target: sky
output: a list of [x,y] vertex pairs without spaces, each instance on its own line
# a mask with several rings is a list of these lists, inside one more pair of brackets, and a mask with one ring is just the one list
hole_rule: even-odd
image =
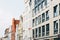
[[0,0],[0,36],[1,38],[4,34],[4,30],[10,26],[11,24],[12,17],[13,18],[19,19],[19,16],[23,13],[24,9],[24,0]]

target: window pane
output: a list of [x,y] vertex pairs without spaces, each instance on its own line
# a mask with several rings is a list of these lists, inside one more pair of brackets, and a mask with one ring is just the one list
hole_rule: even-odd
[[47,6],[47,0],[45,0],[45,6]]
[[41,27],[39,27],[39,38],[41,35]]
[[32,22],[32,27],[34,27],[34,18]]
[[46,11],[46,21],[49,20],[49,13],[48,12],[50,11]]
[[46,35],[45,34],[45,26],[42,26],[42,36]]
[[37,27],[36,29],[36,38],[37,36]]
[[60,32],[60,18],[59,20],[59,34]]
[[58,5],[54,6],[54,17],[58,15],[57,8],[58,10],[57,6]]
[[33,39],[34,37],[34,28],[32,31]]
[[41,22],[41,15],[39,15],[38,18],[38,24],[42,23]]
[[47,24],[46,27],[46,36],[50,35],[49,34],[49,24]]
[[60,3],[59,5],[59,15],[60,13]]
[[42,22],[46,21],[45,20],[45,13],[43,13],[42,16]]
[[58,21],[56,21],[58,20],[54,21],[54,34],[57,34],[58,32]]
[[41,4],[41,9],[43,9],[43,1]]

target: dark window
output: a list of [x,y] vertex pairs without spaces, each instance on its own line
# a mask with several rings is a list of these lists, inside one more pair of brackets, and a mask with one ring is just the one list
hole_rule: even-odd
[[41,27],[39,27],[39,38],[41,35]]
[[47,6],[47,0],[45,0],[45,6]]
[[57,6],[58,8],[57,4],[55,7],[54,5],[54,17],[58,15],[57,10]]
[[36,29],[36,38],[37,36],[37,27]]
[[30,0],[29,4],[31,7],[31,4],[32,0]]
[[46,11],[46,21],[49,20],[49,13],[48,12],[50,11]]
[[45,34],[45,26],[42,26],[42,36],[46,35]]
[[34,37],[34,28],[32,31],[33,39]]
[[46,21],[45,20],[45,13],[43,13],[42,16],[42,22]]
[[57,34],[58,32],[58,21],[56,21],[58,20],[54,21],[54,34]]
[[34,27],[34,18],[32,22],[32,27]]
[[49,34],[49,24],[46,24],[46,36],[50,35]]
[[29,1],[31,2],[32,0]]
[[60,14],[60,3],[59,5],[59,16]]
[[60,32],[60,18],[59,20],[59,34]]

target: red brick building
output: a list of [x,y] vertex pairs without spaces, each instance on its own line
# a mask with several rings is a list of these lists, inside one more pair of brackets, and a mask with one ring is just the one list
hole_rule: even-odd
[[12,21],[12,25],[11,30],[12,28],[11,40],[15,40],[15,35],[16,29],[16,25],[19,24],[20,21],[19,20],[15,20],[15,18],[13,18]]

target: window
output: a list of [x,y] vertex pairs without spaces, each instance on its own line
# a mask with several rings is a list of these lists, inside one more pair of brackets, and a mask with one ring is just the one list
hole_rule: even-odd
[[57,9],[58,6],[56,6],[58,5],[54,6],[54,16],[55,18],[58,14],[57,11],[58,7]]
[[37,22],[35,17],[35,26],[37,26]]
[[39,28],[37,28],[37,37],[39,37]]
[[57,34],[58,32],[58,21],[56,21],[58,20],[54,21],[54,34]]
[[39,38],[41,35],[41,27],[39,27]]
[[37,36],[37,27],[36,29],[36,38]]
[[37,7],[35,7],[35,14],[36,16],[37,8]]
[[42,36],[46,35],[45,34],[45,26],[42,26]]
[[35,0],[34,4],[35,2],[35,6],[37,4],[37,0]]
[[41,5],[39,3],[39,11],[41,11]]
[[59,16],[60,14],[60,3],[59,5]]
[[36,15],[39,10],[39,7],[37,5],[34,9],[34,11],[33,11],[35,14]]
[[41,9],[43,9],[43,1],[41,4]]
[[42,23],[41,22],[41,15],[39,15],[38,18],[38,24]]
[[34,0],[35,5],[37,5],[37,4],[42,2],[43,1],[45,0]]
[[36,8],[36,14],[38,11],[38,5]]
[[48,12],[50,11],[46,11],[46,21],[49,20],[49,15]]
[[32,31],[33,39],[34,37],[34,28]]
[[39,25],[38,24],[38,18],[36,16],[35,21],[35,26]]
[[60,18],[59,20],[59,34],[60,32]]
[[47,6],[47,0],[45,0],[45,6]]
[[30,0],[29,4],[31,7],[31,4],[32,0]]
[[50,35],[49,34],[49,24],[46,24],[46,36]]
[[38,0],[39,3],[41,0]]
[[32,27],[34,27],[34,18],[32,22]]
[[42,16],[42,22],[46,21],[45,20],[45,13],[43,13]]
[[39,4],[38,6],[38,12],[39,10]]

